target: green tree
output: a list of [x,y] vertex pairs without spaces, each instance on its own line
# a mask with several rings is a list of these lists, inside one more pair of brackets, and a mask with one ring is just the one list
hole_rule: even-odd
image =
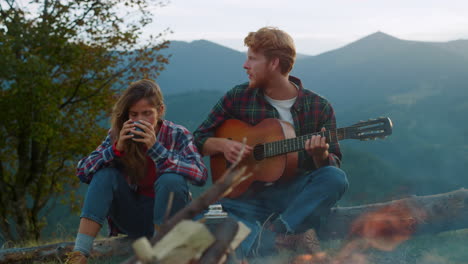
[[8,0],[0,2],[0,201],[0,229],[3,239],[13,241],[39,239],[41,230],[45,225],[45,207],[59,196],[66,196],[71,207],[77,209],[81,201],[73,192],[79,184],[74,172],[78,159],[87,154],[98,145],[107,131],[96,124],[106,117],[115,99],[114,94],[132,79],[144,77],[154,79],[168,62],[168,58],[157,52],[170,44],[163,39],[168,30],[142,40],[142,28],[152,22],[150,8],[164,6],[163,2],[147,0],[34,0],[28,3]]

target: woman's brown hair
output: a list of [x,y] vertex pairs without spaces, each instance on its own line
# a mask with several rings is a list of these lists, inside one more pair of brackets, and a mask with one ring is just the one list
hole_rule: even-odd
[[[111,138],[113,143],[118,141],[120,133],[124,123],[129,119],[129,109],[139,101],[145,99],[158,110],[158,111],[160,121],[164,114],[159,111],[165,109],[163,96],[160,88],[157,83],[151,80],[144,79],[139,81],[130,84],[130,85],[119,98],[113,108],[111,120]],[[124,155],[120,157],[121,165],[123,165],[124,172],[132,184],[136,184],[140,180],[144,178],[146,173],[146,150],[140,143],[130,140],[126,140],[124,146]]]

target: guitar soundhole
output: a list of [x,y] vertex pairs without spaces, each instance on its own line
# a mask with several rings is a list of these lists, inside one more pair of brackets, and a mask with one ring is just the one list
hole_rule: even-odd
[[255,159],[255,160],[259,161],[264,159],[265,157],[264,149],[264,145],[263,144],[259,144],[255,146],[253,151],[253,155]]

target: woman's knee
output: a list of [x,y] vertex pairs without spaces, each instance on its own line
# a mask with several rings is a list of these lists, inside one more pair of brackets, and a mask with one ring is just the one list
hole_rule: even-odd
[[182,191],[187,191],[188,186],[185,177],[182,176],[178,174],[172,173],[166,173],[159,176],[155,183],[155,189],[162,189],[162,188],[173,191],[173,192]]
[[102,168],[100,169],[94,174],[89,186],[98,184],[99,185],[107,185],[115,187],[118,185],[118,181],[122,178],[124,177],[120,177],[120,171],[115,168],[111,168],[110,167],[106,168]]
[[106,168],[102,168],[97,171],[96,172],[93,176],[93,179],[99,177],[104,177],[109,178],[114,177],[119,174],[120,174],[119,170],[115,169],[117,168],[109,167],[104,167]]

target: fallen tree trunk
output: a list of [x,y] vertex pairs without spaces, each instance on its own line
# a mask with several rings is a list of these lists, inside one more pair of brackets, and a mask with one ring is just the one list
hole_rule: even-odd
[[[25,248],[16,248],[0,250],[0,263],[19,263],[28,262],[32,260],[37,261],[63,260],[68,252],[72,251],[74,247],[74,242],[64,242],[60,243],[52,244],[42,246]],[[118,238],[111,238],[99,240],[96,240],[93,245],[93,250],[91,254],[92,258],[97,258],[110,256],[127,255],[131,253],[131,243],[134,241],[123,236]]]
[[[320,228],[320,237],[327,239],[341,239],[363,231],[361,224],[366,224],[366,220],[373,223],[377,222],[390,223],[393,227],[395,221],[403,225],[403,233],[411,232],[412,235],[425,234],[432,234],[447,231],[468,228],[468,190],[461,189],[456,191],[440,194],[424,196],[415,196],[388,202],[349,207],[339,207],[333,209],[326,223]],[[73,242],[65,242],[56,244],[37,247],[0,250],[0,263],[17,263],[32,259],[37,260],[63,258],[64,254],[72,249]],[[119,242],[106,242],[113,239],[105,240],[96,242],[92,254],[96,257],[128,253],[131,249],[129,239],[123,246],[124,238]],[[197,209],[182,213],[177,220],[186,219],[198,213],[199,208],[206,208],[206,203],[195,205]],[[217,195],[205,200],[214,201],[221,192],[218,188]],[[379,218],[379,212],[384,212]],[[395,231],[386,229],[386,232]]]
[[407,198],[381,203],[369,204],[358,206],[333,208],[331,213],[326,222],[320,229],[320,237],[327,239],[340,239],[361,232],[362,227],[366,222],[372,222],[374,229],[380,224],[385,225],[387,229],[385,232],[396,232],[398,228],[404,229],[412,235],[425,234],[431,234],[460,229],[468,228],[468,191],[464,189],[454,191],[440,194],[424,196],[412,196]]

